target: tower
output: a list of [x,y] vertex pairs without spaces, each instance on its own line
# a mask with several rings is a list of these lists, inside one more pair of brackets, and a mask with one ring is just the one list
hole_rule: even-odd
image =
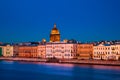
[[60,33],[56,26],[56,24],[54,24],[54,26],[52,30],[51,29],[50,38],[50,42],[59,42],[60,40]]

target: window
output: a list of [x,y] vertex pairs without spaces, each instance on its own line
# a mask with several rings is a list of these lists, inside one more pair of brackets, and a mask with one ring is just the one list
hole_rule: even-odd
[[10,54],[10,52],[6,52],[6,54]]

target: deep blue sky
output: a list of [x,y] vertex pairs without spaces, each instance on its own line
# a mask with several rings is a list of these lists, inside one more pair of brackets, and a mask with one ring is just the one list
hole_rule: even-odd
[[40,41],[43,39],[41,38],[46,38],[48,42],[49,39],[49,35],[54,23],[56,23],[59,30],[60,30],[61,36],[61,40],[66,39],[75,39],[81,41],[90,41],[109,40],[120,40],[120,0],[0,0],[0,41],[3,42],[11,42],[36,41]]

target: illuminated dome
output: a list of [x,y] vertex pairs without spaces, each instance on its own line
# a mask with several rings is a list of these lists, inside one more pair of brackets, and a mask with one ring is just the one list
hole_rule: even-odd
[[50,38],[50,42],[56,42],[60,41],[60,33],[58,29],[56,28],[56,24],[54,24],[54,26],[52,30],[51,29]]
[[51,29],[51,34],[60,34],[58,29],[56,28],[56,24],[54,24],[54,26],[52,30]]
[[43,37],[42,42],[46,42],[46,38],[45,40]]

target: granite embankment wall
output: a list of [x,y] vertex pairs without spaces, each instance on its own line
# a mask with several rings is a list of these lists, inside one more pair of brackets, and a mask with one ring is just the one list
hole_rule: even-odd
[[[59,63],[64,63],[77,64],[85,64],[98,65],[109,65],[116,66],[120,66],[120,61],[112,61],[98,60],[59,60],[58,64]],[[10,58],[4,57],[0,57],[0,60],[5,60],[18,61],[23,61],[36,62],[47,62],[47,59],[43,59],[33,58],[12,58],[8,57]]]
[[88,64],[101,65],[111,65],[120,66],[120,61],[110,61],[96,60],[62,60],[61,63],[67,63],[80,64]]
[[12,58],[8,57],[10,58],[6,57],[0,57],[0,60],[5,60],[18,61],[23,61],[36,62],[46,62],[46,59],[42,59],[34,58]]

